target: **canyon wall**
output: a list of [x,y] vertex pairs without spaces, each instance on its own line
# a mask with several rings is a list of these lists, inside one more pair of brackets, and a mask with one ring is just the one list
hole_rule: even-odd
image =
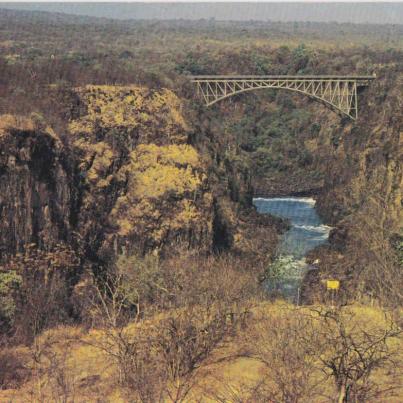
[[71,157],[59,138],[50,127],[42,127],[32,118],[3,115],[0,119],[0,258],[4,258],[17,252],[22,252],[25,246],[31,243],[35,243],[41,248],[50,248],[60,241],[69,241],[74,224],[74,216],[77,199],[77,192],[75,186],[74,169]]
[[163,251],[179,243],[206,251],[232,248],[247,253],[250,233],[258,222],[266,227],[271,251],[277,240],[277,232],[281,226],[278,221],[263,220],[251,211],[251,188],[248,167],[232,164],[225,154],[226,141],[217,128],[203,125],[202,116],[187,108],[173,92],[133,86],[88,86],[74,90],[67,127],[67,134],[62,139],[35,114],[28,117],[5,115],[1,116],[0,195],[0,246],[3,259],[23,250],[30,242],[42,249],[50,249],[60,242],[68,244],[93,261],[111,261],[119,253],[145,253],[149,251]]
[[330,235],[330,245],[319,251],[321,261],[320,265],[324,277],[334,276],[341,279],[347,292],[351,296],[371,295],[391,300],[401,299],[401,279],[399,257],[399,247],[402,241],[403,222],[402,209],[403,178],[402,167],[403,156],[402,137],[402,117],[403,93],[402,73],[399,67],[379,70],[378,77],[359,97],[360,112],[357,123],[342,119],[340,126],[335,126],[334,122],[324,123],[319,134],[318,143],[322,144],[317,151],[316,164],[323,173],[324,185],[317,202],[318,210],[326,222],[334,227]]

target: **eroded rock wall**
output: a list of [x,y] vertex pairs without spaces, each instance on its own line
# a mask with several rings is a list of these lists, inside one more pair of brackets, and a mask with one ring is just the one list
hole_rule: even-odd
[[[144,253],[152,250],[161,251],[179,243],[206,251],[233,247],[245,252],[245,233],[250,231],[247,218],[241,219],[240,211],[250,205],[250,175],[245,167],[230,163],[224,151],[226,146],[220,133],[210,132],[209,139],[195,122],[200,118],[186,112],[183,104],[177,96],[167,89],[157,91],[135,86],[89,86],[75,90],[67,137],[62,142],[52,129],[33,119],[7,115],[1,118],[0,192],[0,244],[3,257],[23,251],[25,246],[32,243],[43,249],[48,249],[60,242],[69,244],[90,261],[106,262],[122,252]],[[275,225],[269,231],[274,250],[277,230]]]
[[322,277],[334,276],[341,279],[345,290],[350,298],[368,295],[396,302],[402,285],[398,259],[396,255],[396,240],[402,239],[403,219],[402,210],[403,176],[402,166],[403,158],[402,127],[403,84],[401,70],[397,67],[379,71],[378,78],[360,96],[360,109],[358,122],[342,121],[339,127],[323,126],[319,138],[322,144],[317,161],[324,173],[325,182],[317,204],[320,213],[326,222],[334,226],[330,236],[330,245],[315,252],[320,257]]
[[72,138],[72,147],[78,158],[83,198],[79,216],[80,232],[92,249],[105,257],[124,251],[131,252],[135,249],[141,253],[156,249],[163,249],[165,245],[182,242],[208,250],[212,247],[213,202],[208,183],[206,165],[196,148],[188,144],[188,127],[183,116],[181,101],[169,90],[154,91],[140,87],[125,87],[89,86],[79,90],[80,101],[84,106],[81,110],[85,111],[71,121],[69,127]]
[[2,115],[0,119],[0,258],[22,251],[27,244],[34,243],[41,248],[50,248],[60,241],[69,241],[74,219],[75,200],[76,196],[72,165],[67,151],[55,133],[48,127],[38,127],[32,119],[7,115]]

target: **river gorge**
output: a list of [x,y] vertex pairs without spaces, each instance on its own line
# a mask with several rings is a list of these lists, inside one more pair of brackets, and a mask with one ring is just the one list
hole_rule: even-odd
[[275,278],[269,278],[266,285],[269,292],[277,291],[284,297],[293,302],[299,303],[299,292],[301,280],[307,271],[315,268],[315,265],[309,265],[305,260],[305,255],[311,250],[317,246],[327,242],[331,227],[324,224],[318,215],[315,209],[315,199],[308,197],[274,197],[272,198],[254,198],[254,204],[260,213],[274,215],[282,218],[288,220],[290,224],[290,228],[283,236],[278,247],[277,257],[271,268],[271,272],[275,271]]

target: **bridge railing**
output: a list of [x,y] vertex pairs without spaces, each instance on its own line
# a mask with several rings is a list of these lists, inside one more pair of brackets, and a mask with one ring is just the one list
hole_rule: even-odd
[[317,81],[330,80],[346,80],[350,81],[353,80],[365,83],[375,79],[377,75],[362,75],[358,76],[350,75],[189,75],[188,78],[192,81],[213,81],[217,80],[221,81],[236,80],[300,80],[313,80]]

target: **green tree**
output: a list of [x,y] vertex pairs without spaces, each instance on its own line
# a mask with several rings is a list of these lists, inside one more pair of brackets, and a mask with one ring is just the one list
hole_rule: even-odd
[[15,296],[22,283],[22,277],[14,271],[10,270],[5,272],[0,272],[0,327],[7,330],[11,328],[15,317],[16,307]]

